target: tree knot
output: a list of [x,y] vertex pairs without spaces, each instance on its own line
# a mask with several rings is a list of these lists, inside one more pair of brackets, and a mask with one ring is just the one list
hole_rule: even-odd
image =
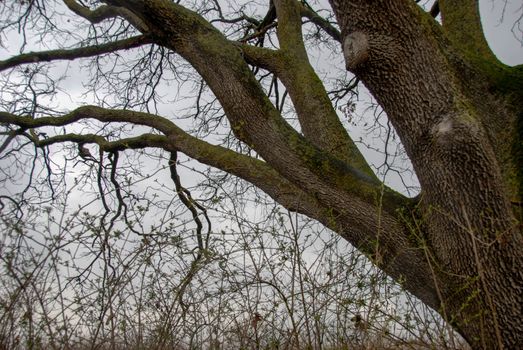
[[368,36],[362,32],[356,31],[348,34],[343,42],[343,51],[347,70],[353,70],[369,59],[369,43]]
[[450,116],[446,116],[442,118],[442,120],[435,125],[433,126],[432,131],[433,135],[438,136],[442,136],[448,134],[452,131],[453,127],[453,122]]

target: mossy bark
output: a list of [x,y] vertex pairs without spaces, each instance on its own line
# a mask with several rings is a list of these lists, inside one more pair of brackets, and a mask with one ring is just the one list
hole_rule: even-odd
[[353,72],[361,78],[386,111],[399,134],[413,163],[422,187],[421,214],[426,224],[425,238],[429,252],[436,264],[437,285],[442,297],[439,310],[474,347],[479,349],[518,348],[523,347],[523,329],[521,324],[523,299],[523,258],[520,208],[513,205],[521,202],[521,139],[518,125],[521,108],[521,78],[516,76],[520,68],[509,68],[501,64],[490,51],[482,34],[476,1],[441,1],[443,28],[410,1],[332,1],[342,30],[342,37],[350,37],[351,33],[363,33],[369,40],[367,59],[354,67]]

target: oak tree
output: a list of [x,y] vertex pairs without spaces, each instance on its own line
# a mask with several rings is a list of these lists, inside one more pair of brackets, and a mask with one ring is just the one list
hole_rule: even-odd
[[[482,28],[477,0],[438,0],[430,10],[425,10],[414,0],[330,0],[331,11],[315,11],[314,4],[296,0],[272,0],[256,8],[265,11],[262,17],[240,10],[235,17],[221,8],[232,4],[220,1],[186,2],[165,0],[65,0],[61,2],[34,1],[2,2],[3,29],[17,28],[23,34],[31,24],[32,36],[23,36],[22,52],[0,62],[0,67],[14,92],[3,100],[0,121],[3,129],[2,154],[15,154],[29,148],[45,157],[47,148],[59,144],[75,144],[77,155],[87,162],[110,155],[114,166],[119,151],[159,148],[172,153],[172,163],[177,152],[250,182],[283,206],[317,220],[349,241],[408,291],[441,314],[476,349],[513,349],[523,346],[523,238],[522,234],[523,192],[523,67],[510,67],[500,62],[488,46]],[[339,91],[346,92],[361,82],[373,96],[395,129],[419,179],[421,191],[414,199],[399,193],[383,183],[360,152],[343,123],[320,76],[311,63],[304,33],[305,25],[336,55],[343,55],[346,69],[355,77]],[[201,80],[201,91],[210,88],[228,122],[220,121],[220,128],[229,127],[228,141],[242,147],[229,147],[183,129],[175,117],[158,114],[153,107],[162,79],[187,63],[197,74],[189,78]],[[61,114],[44,92],[53,86],[52,82],[38,91],[33,83],[48,65],[58,61],[90,58],[91,88],[104,86],[97,96],[98,105],[78,105]],[[100,72],[108,57],[114,61],[127,54],[137,58],[137,50],[143,54],[129,71],[136,75],[118,84]],[[111,125],[135,126],[142,134],[110,133]],[[297,123],[292,123],[282,107],[289,96]],[[98,121],[98,132],[83,132],[83,121]],[[75,16],[73,25],[87,25],[88,30],[75,32],[68,19]],[[23,49],[33,41],[39,42],[39,51]],[[262,77],[273,79],[269,89],[260,82]],[[35,102],[17,100],[18,96],[34,96]],[[67,33],[66,45],[59,40],[62,33]],[[2,195],[2,206],[11,198]]]

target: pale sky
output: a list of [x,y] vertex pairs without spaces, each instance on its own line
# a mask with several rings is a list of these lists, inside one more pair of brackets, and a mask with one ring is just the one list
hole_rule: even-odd
[[501,61],[507,64],[512,65],[523,64],[523,38],[522,34],[523,26],[517,27],[517,21],[521,16],[523,12],[523,1],[519,0],[490,0],[480,0],[480,9],[482,17],[485,34],[491,48]]

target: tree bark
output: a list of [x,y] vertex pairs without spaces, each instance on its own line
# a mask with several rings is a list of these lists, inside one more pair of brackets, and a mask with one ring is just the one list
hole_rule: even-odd
[[[439,310],[462,334],[474,348],[521,348],[523,344],[523,327],[521,323],[523,299],[523,250],[519,208],[511,206],[521,201],[521,179],[518,174],[521,164],[514,156],[514,145],[521,141],[516,125],[521,115],[520,105],[514,103],[514,93],[500,93],[494,89],[496,83],[488,69],[502,66],[490,51],[483,37],[478,38],[479,18],[476,1],[441,1],[440,7],[444,21],[443,29],[412,2],[396,1],[332,1],[341,29],[347,67],[361,79],[383,107],[398,133],[414,166],[422,187],[421,214],[426,229],[423,233],[437,276],[437,285],[442,297]],[[496,118],[503,120],[503,128],[497,125]],[[467,16],[454,17],[462,10]]]

